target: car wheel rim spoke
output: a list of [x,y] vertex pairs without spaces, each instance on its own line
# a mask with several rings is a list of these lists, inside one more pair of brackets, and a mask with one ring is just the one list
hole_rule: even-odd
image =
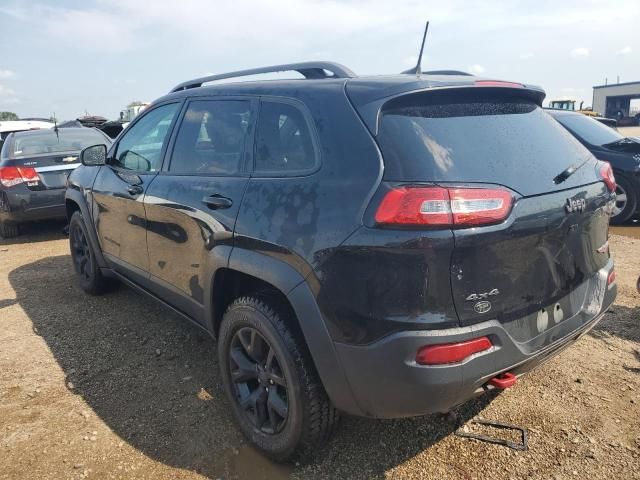
[[246,356],[243,350],[239,348],[234,348],[231,352],[231,358],[237,368],[232,371],[232,378],[235,383],[243,382],[244,383],[252,379],[257,379],[257,371],[256,364]]
[[270,409],[274,411],[281,418],[286,418],[288,413],[288,407],[285,401],[280,397],[275,388],[269,392],[268,401],[268,405]]
[[287,420],[289,411],[287,385],[275,350],[258,330],[246,326],[237,331],[232,338],[228,354],[229,360],[229,370],[235,397],[242,412],[253,426],[266,434],[275,434],[282,430]]
[[613,210],[613,217],[618,215],[625,209],[627,202],[627,195],[625,190],[619,184],[616,189],[616,195],[615,204]]

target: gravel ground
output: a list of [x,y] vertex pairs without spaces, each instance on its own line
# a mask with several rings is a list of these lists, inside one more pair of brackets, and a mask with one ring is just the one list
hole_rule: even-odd
[[[248,446],[232,423],[215,361],[215,346],[209,338],[150,300],[124,287],[103,297],[87,297],[75,286],[66,239],[60,234],[61,224],[41,226],[15,242],[0,242],[0,478],[171,478],[278,479],[282,478],[559,479],[563,478],[616,479],[640,478],[640,296],[634,290],[640,267],[640,240],[613,235],[610,242],[617,262],[619,297],[607,316],[590,334],[492,401],[486,398],[466,405],[447,418],[435,416],[393,421],[345,418],[332,444],[319,450],[311,464],[282,466],[267,461]],[[522,452],[451,435],[458,425],[476,416],[513,423],[529,429],[529,451]]]

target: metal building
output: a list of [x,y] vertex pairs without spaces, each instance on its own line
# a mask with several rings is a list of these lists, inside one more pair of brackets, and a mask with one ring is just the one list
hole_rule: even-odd
[[598,112],[604,116],[618,119],[626,117],[632,117],[637,115],[640,120],[640,112],[630,111],[631,105],[631,100],[640,98],[640,80],[633,82],[594,86],[593,89],[593,98],[592,105],[593,111]]

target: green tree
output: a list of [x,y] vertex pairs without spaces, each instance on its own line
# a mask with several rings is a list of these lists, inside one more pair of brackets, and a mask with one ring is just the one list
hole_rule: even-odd
[[18,115],[12,112],[8,112],[4,111],[5,112],[0,112],[0,121],[12,121],[19,120],[19,119]]

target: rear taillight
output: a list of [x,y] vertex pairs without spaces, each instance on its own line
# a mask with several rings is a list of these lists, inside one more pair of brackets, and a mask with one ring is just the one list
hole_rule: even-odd
[[40,181],[40,177],[34,168],[26,167],[5,166],[7,167],[0,167],[0,182],[3,186],[8,187],[14,186],[25,182],[30,183]]
[[607,285],[610,286],[615,283],[616,279],[616,274],[615,270],[613,270],[609,273],[607,281]]
[[608,188],[611,192],[615,192],[617,186],[613,170],[609,162],[603,162],[603,164],[600,168],[599,172],[604,182]]
[[396,188],[388,192],[383,199],[376,212],[375,217],[376,223],[383,225],[444,226],[451,226],[466,227],[493,224],[501,222],[509,215],[513,202],[513,196],[508,190],[502,189],[470,188],[414,187],[409,186]]
[[435,345],[427,345],[420,348],[416,355],[416,363],[423,365],[441,365],[461,362],[473,355],[491,349],[493,345],[488,337],[482,337],[463,342]]

